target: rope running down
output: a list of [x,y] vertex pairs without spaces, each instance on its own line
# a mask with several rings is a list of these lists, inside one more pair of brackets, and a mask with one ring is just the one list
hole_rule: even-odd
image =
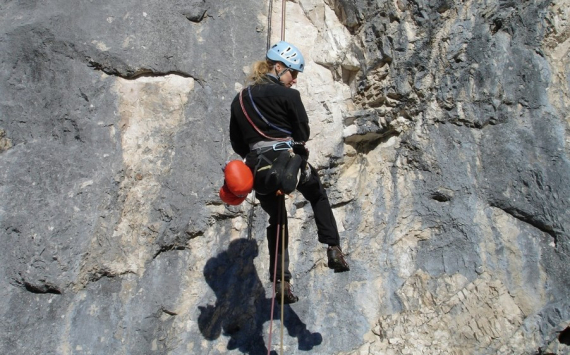
[[[276,244],[274,272],[273,285],[273,294],[272,298],[271,311],[268,341],[268,355],[270,355],[271,351],[272,328],[273,320],[273,315],[275,303],[276,289],[276,279],[277,264],[280,234],[281,234],[282,250],[282,254],[284,253],[285,247],[283,219],[287,217],[282,210],[285,206],[284,200],[285,196],[282,194],[278,200],[279,205],[277,233]],[[283,255],[281,257],[281,306],[280,349],[280,354],[283,355],[284,325],[284,289],[285,285],[284,274],[284,258]],[[273,0],[269,0],[268,20],[267,51],[270,47],[271,39]],[[286,0],[282,0],[281,36],[281,41],[285,41],[285,29],[286,7]],[[240,92],[240,102],[245,113],[245,111]],[[260,132],[263,137],[270,138]],[[251,124],[251,118],[247,117]]]

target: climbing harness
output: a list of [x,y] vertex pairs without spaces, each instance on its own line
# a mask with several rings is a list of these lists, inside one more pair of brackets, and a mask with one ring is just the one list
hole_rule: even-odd
[[284,195],[279,195],[278,202],[278,219],[276,241],[274,268],[273,276],[272,295],[271,309],[269,330],[268,343],[268,355],[271,353],[272,329],[274,314],[276,291],[277,275],[277,267],[279,246],[279,242],[281,238],[281,276],[280,280],[281,292],[281,303],[280,301],[281,308],[280,319],[281,323],[280,332],[280,338],[281,342],[280,347],[280,354],[283,354],[283,340],[284,308],[285,286],[284,272],[285,268],[284,262],[285,242],[285,236],[283,222],[283,217]]
[[[296,187],[299,180],[298,172],[302,162],[301,158],[293,153],[293,143],[291,137],[280,138],[268,136],[259,128],[255,124],[247,112],[243,100],[243,94],[244,90],[240,91],[239,98],[241,108],[247,120],[258,134],[270,141],[277,141],[270,147],[262,147],[255,149],[258,155],[258,159],[253,170],[253,175],[255,180],[258,171],[266,169],[271,169],[267,179],[272,182],[267,186],[272,186],[276,190],[280,190],[287,194],[291,193]],[[263,154],[271,149],[275,151],[286,150],[291,153],[284,152],[278,157],[276,161],[271,161]],[[281,129],[269,123],[265,117],[259,112],[252,99],[252,103],[259,116],[269,125],[280,130],[285,133],[290,134],[291,132]],[[267,166],[263,168],[259,168],[263,161],[268,162]],[[251,91],[248,92],[251,100]],[[264,192],[258,191],[260,193],[264,194]]]

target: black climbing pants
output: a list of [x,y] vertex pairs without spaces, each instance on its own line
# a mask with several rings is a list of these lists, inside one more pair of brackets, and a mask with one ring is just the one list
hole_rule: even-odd
[[[291,277],[289,269],[288,238],[288,234],[287,213],[285,203],[285,198],[277,196],[273,193],[264,195],[256,194],[257,199],[259,200],[263,209],[269,216],[269,226],[267,229],[267,237],[270,256],[270,265],[269,270],[270,276],[270,280],[273,281],[273,276],[276,254],[277,227],[280,226],[279,245],[277,265],[277,280],[281,279],[282,272],[281,267],[281,257],[284,257],[285,268],[284,273],[284,280],[289,281]],[[311,205],[313,210],[317,229],[318,241],[324,244],[331,245],[339,245],[339,235],[334,216],[325,190],[315,169],[311,166],[311,174],[307,180],[297,186],[297,189]],[[285,239],[285,250],[283,253],[281,238]],[[283,220],[277,220],[280,213]]]

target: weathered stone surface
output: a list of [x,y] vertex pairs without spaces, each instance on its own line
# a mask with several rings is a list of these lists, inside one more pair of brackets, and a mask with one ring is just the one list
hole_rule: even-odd
[[[325,248],[318,243],[310,206],[297,193],[288,197],[293,283],[301,302],[285,308],[284,350],[289,354],[570,354],[570,262],[570,129],[569,98],[570,4],[567,0],[504,1],[400,0],[391,1],[299,0],[287,2],[287,40],[299,45],[308,63],[298,82],[311,122],[311,159],[327,186],[352,271],[338,275],[327,269]],[[272,289],[267,281],[266,218],[258,205],[250,219],[251,206],[225,207],[216,196],[222,181],[221,167],[232,155],[227,135],[229,104],[242,85],[249,63],[263,57],[269,27],[272,43],[280,39],[281,2],[275,2],[269,26],[267,2],[177,1],[78,2],[60,0],[1,2],[0,11],[0,354],[266,354]],[[278,320],[273,325],[272,348],[279,350]]]

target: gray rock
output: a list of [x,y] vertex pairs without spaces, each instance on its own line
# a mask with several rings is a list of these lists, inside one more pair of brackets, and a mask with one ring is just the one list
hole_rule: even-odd
[[[326,267],[325,248],[318,243],[310,205],[295,193],[288,198],[293,284],[301,302],[284,308],[285,352],[323,354],[544,353],[569,354],[569,241],[570,167],[568,143],[568,57],[563,48],[570,33],[570,18],[564,1],[493,1],[481,2],[401,0],[390,2],[348,1],[300,2],[288,2],[291,24],[302,25],[312,43],[300,43],[308,60],[307,85],[299,84],[313,127],[312,153],[331,200],[352,271],[336,275]],[[0,348],[1,354],[267,354],[272,289],[268,281],[264,211],[246,202],[237,208],[223,205],[217,195],[223,181],[221,167],[234,156],[228,141],[229,105],[243,82],[245,67],[265,53],[267,4],[252,1],[80,2],[61,0],[6,2],[0,5]],[[320,90],[325,86],[350,93],[349,97],[325,97]],[[273,322],[272,349],[279,348],[279,320]],[[315,59],[320,48],[330,48],[331,57]]]

